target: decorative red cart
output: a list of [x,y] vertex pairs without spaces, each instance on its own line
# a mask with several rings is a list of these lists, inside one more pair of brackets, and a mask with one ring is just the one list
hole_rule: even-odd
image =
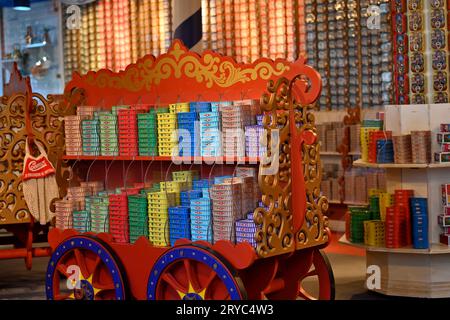
[[[256,249],[247,243],[234,244],[229,241],[219,241],[213,244],[206,242],[192,242],[186,239],[178,240],[173,247],[155,247],[146,237],[141,237],[133,244],[116,244],[110,234],[80,234],[73,230],[51,229],[48,239],[53,250],[46,276],[47,299],[238,299],[281,299],[314,298],[307,290],[305,284],[310,277],[317,277],[319,290],[316,299],[334,299],[334,277],[326,256],[320,251],[331,241],[327,218],[324,214],[328,208],[328,200],[320,194],[321,166],[314,116],[310,111],[321,90],[321,80],[319,74],[300,59],[293,63],[282,60],[260,59],[251,64],[238,64],[231,59],[209,51],[200,56],[187,50],[180,42],[175,41],[167,53],[157,57],[147,56],[118,73],[102,70],[81,76],[76,74],[65,90],[65,107],[68,111],[81,104],[108,107],[115,104],[129,104],[144,103],[156,105],[172,103],[178,101],[211,101],[261,99],[261,109],[264,114],[264,126],[267,130],[268,145],[274,143],[272,132],[279,134],[279,143],[269,153],[268,159],[259,163],[259,182],[264,208],[256,208],[253,217],[258,229],[255,235],[257,243]],[[64,156],[64,163],[90,161],[90,174],[104,174],[91,168],[94,161],[138,162],[155,161],[169,163],[171,157],[74,157]],[[67,290],[67,281],[79,280],[79,289]],[[80,274],[73,273],[69,267],[74,265],[79,267]],[[236,164],[250,159],[234,159]],[[199,161],[206,159],[181,159]]]

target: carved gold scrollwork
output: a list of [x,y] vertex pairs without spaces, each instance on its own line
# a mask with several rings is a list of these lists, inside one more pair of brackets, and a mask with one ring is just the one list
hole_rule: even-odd
[[[10,97],[2,96],[0,107],[0,128],[1,132],[0,139],[0,224],[26,223],[30,221],[30,215],[25,201],[23,197],[21,175],[23,168],[23,161],[25,153],[25,143],[27,136],[25,124],[26,101],[24,94],[16,94]],[[33,96],[30,116],[32,129],[36,140],[44,145],[50,161],[55,165],[57,181],[64,196],[66,190],[67,180],[67,166],[60,160],[64,152],[63,118],[65,111],[61,109],[59,102],[55,96],[50,96],[46,99],[41,95],[34,92]]]
[[207,88],[211,88],[215,85],[221,88],[228,88],[238,83],[246,83],[253,80],[260,79],[267,80],[274,76],[279,76],[289,70],[290,67],[287,64],[280,62],[273,64],[263,61],[258,62],[255,66],[247,67],[238,67],[229,60],[223,60],[216,55],[209,53],[205,53],[200,57],[186,54],[190,52],[186,47],[182,46],[180,42],[175,41],[168,53],[157,58],[151,56],[147,56],[140,60],[135,64],[130,65],[125,72],[115,75],[106,72],[92,73],[88,73],[86,82],[91,85],[101,88],[108,87],[116,89],[125,89],[132,92],[144,90],[150,90],[151,87],[159,85],[162,81],[171,78],[179,78],[184,76],[199,83],[204,83]]
[[[281,78],[275,83],[270,81],[268,87],[268,93],[263,95],[261,102],[261,108],[265,115],[263,121],[264,126],[267,131],[268,146],[271,145],[272,130],[279,129],[279,158],[272,161],[278,161],[279,168],[277,172],[269,175],[261,174],[268,168],[274,165],[271,161],[260,163],[259,185],[262,192],[262,202],[267,209],[260,207],[255,210],[254,215],[255,223],[261,227],[255,235],[257,242],[257,251],[259,256],[266,257],[277,255],[309,247],[323,245],[329,241],[328,219],[324,214],[328,209],[328,200],[320,194],[321,172],[321,166],[318,141],[310,145],[302,144],[302,164],[291,163],[290,155],[291,137],[289,122],[289,112],[290,104],[289,97],[294,96],[289,90],[291,82],[285,78]],[[303,165],[303,170],[306,193],[306,212],[305,219],[299,231],[294,235],[292,222],[291,201],[291,165]],[[299,131],[305,130],[317,133],[314,114],[309,110],[313,109],[313,104],[307,105],[301,105],[295,97],[293,103],[296,126]],[[272,150],[268,149],[268,158],[270,159]]]

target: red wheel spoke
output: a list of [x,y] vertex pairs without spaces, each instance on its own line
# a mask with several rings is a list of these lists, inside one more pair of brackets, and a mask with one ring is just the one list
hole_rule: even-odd
[[298,296],[306,300],[318,300],[306,292],[303,288],[300,288],[299,293],[298,291]]
[[89,278],[90,275],[87,268],[83,255],[79,249],[74,249],[74,253],[76,260],[77,263],[80,268],[82,274],[85,279]]
[[229,291],[227,291],[225,296],[223,297],[224,298],[220,297],[216,300],[228,300],[230,298],[230,294],[227,292]]
[[210,286],[212,282],[216,277],[217,276],[216,272],[212,271],[211,272],[204,286],[204,287],[208,292],[208,287]]
[[303,279],[309,277],[318,275],[317,271],[315,270],[317,269],[314,269],[310,271],[303,277]]
[[102,261],[100,257],[101,256],[97,256],[95,261],[94,266],[92,273],[93,274],[95,275],[96,272],[98,267],[100,266],[100,264]]
[[71,299],[71,294],[68,294],[64,295],[55,295],[54,300],[59,300],[57,301],[62,300],[73,299],[72,297]]
[[186,271],[188,281],[192,286],[197,292],[201,289],[198,280],[197,276],[193,270],[193,265],[192,265],[190,260],[188,259],[184,259],[186,260],[183,260],[184,267]]
[[69,278],[72,274],[67,273],[67,267],[63,264],[58,264],[57,267],[58,272],[65,276],[67,278]]
[[187,291],[187,289],[180,284],[171,274],[165,273],[164,273],[161,278],[169,285],[175,290],[184,293],[188,292]]
[[112,282],[106,283],[108,284],[103,284],[96,282],[94,284],[93,282],[93,287],[97,289],[104,290],[114,290],[115,288],[114,283]]

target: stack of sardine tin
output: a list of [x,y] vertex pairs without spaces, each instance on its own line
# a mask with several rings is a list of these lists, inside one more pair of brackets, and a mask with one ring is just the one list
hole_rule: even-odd
[[251,123],[251,105],[243,105],[241,106],[225,106],[221,107],[222,125],[222,133],[223,155],[233,157],[245,157],[245,134],[244,127]]
[[411,135],[412,163],[425,164],[431,162],[431,131],[411,131]]
[[235,241],[235,221],[242,218],[242,202],[241,198],[242,194],[242,183],[236,182],[225,182],[223,183],[213,185],[210,192],[213,206],[213,229],[214,241],[223,240]]
[[412,162],[411,155],[411,135],[402,135],[398,136],[393,136],[394,154],[394,159],[395,163],[399,164],[410,163]]
[[56,224],[56,228],[63,230],[63,229],[67,229],[72,228],[73,224],[72,218],[72,214],[73,210],[77,210],[79,208],[75,206],[75,204],[73,200],[63,199],[64,200],[59,200],[55,201],[55,208]]
[[82,155],[82,146],[81,123],[82,120],[86,119],[86,117],[78,115],[74,115],[70,116],[64,116],[65,141],[66,155]]

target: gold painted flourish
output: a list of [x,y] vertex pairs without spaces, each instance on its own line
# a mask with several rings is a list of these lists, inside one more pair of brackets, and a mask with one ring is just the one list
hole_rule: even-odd
[[163,55],[156,59],[152,56],[146,56],[142,59],[117,75],[112,75],[108,72],[104,70],[94,73],[92,72],[88,74],[86,80],[89,85],[105,88],[124,89],[134,92],[144,89],[148,91],[152,86],[159,85],[162,81],[173,77],[178,79],[183,76],[205,84],[206,88],[211,88],[216,85],[222,88],[230,87],[238,83],[244,83],[258,79],[267,80],[274,76],[279,76],[291,69],[288,63],[279,62],[272,66],[268,61],[261,61],[257,63],[252,67],[247,67],[243,68],[233,63],[229,60],[222,60],[216,55],[209,53],[205,53],[201,56],[188,54],[190,52],[176,41],[167,54]]
[[[325,245],[329,240],[328,218],[324,215],[328,208],[328,200],[320,194],[321,172],[321,166],[318,142],[311,145],[304,145],[302,150],[303,158],[302,162],[305,182],[307,202],[305,220],[300,230],[293,235],[291,205],[291,177],[290,140],[289,115],[290,102],[290,81],[283,77],[275,83],[270,81],[268,87],[268,93],[263,95],[261,102],[261,108],[265,115],[263,123],[267,133],[268,146],[270,145],[271,131],[278,128],[280,132],[279,161],[279,171],[274,175],[259,175],[259,185],[262,192],[262,202],[267,208],[259,207],[254,210],[254,222],[260,226],[255,236],[257,243],[257,254],[262,257],[269,257],[310,247]],[[313,102],[309,105],[302,105],[293,98],[293,104],[295,112],[295,119],[298,130],[308,130],[316,133],[315,119],[312,112]],[[271,163],[260,163],[260,171],[265,167],[270,167]],[[307,79],[313,85],[317,85],[319,79]]]
[[[21,176],[25,151],[26,132],[25,125],[25,94],[16,94],[10,97],[2,96],[0,104],[0,144],[0,225],[5,224],[28,223],[30,218],[29,211],[23,196]],[[44,146],[51,162],[55,165],[57,181],[61,189],[65,193],[68,171],[67,165],[60,160],[64,153],[63,118],[64,113],[55,97],[49,95],[47,99],[40,95],[35,93],[33,95],[31,116],[33,132],[36,140],[40,141]]]

